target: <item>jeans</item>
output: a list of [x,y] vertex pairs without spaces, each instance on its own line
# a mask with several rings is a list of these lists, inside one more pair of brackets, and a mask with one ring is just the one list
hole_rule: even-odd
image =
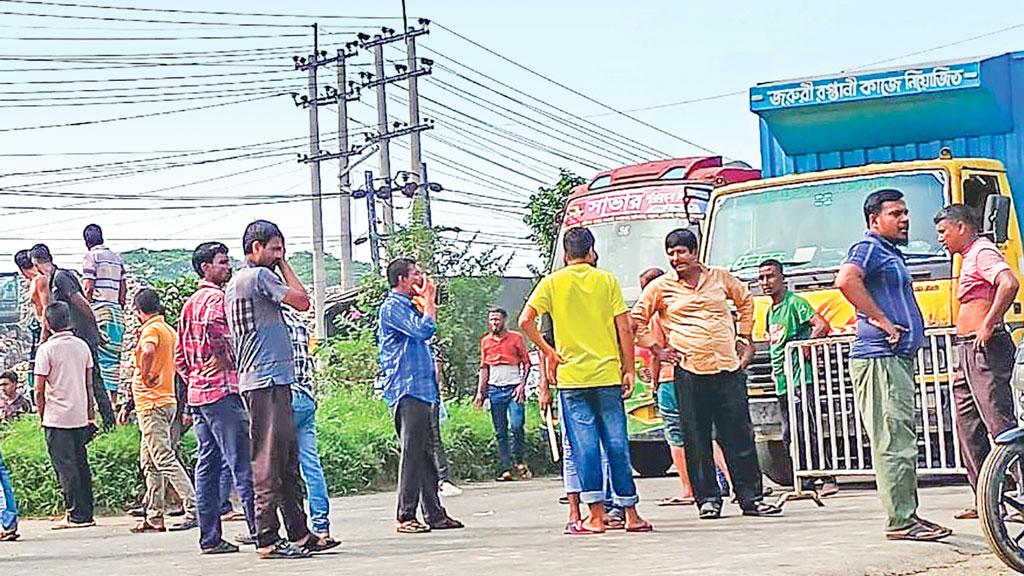
[[257,535],[257,547],[269,547],[280,539],[280,527],[282,519],[289,541],[296,542],[304,539],[310,534],[303,506],[302,482],[300,473],[298,446],[291,404],[291,387],[278,385],[245,392],[245,400],[250,412]]
[[330,530],[328,489],[321,463],[317,445],[317,435],[315,422],[316,402],[304,391],[292,390],[292,407],[296,430],[301,475],[305,483],[310,517],[314,532],[321,534],[328,534]]
[[763,486],[750,417],[745,374],[740,371],[709,374],[695,374],[677,367],[675,371],[675,387],[685,444],[687,469],[696,501],[700,505],[710,502],[721,507],[722,495],[713,458],[712,443],[715,439],[722,448],[732,479],[736,497],[741,508],[746,510],[755,508],[763,499]]
[[849,366],[858,408],[871,443],[872,462],[875,469],[878,493],[887,514],[887,530],[901,530],[914,524],[918,503],[916,466],[918,455],[915,413],[914,359],[891,356],[882,358],[850,359]]
[[[514,392],[517,386],[493,386],[488,389],[488,396],[490,403],[490,411],[495,431],[500,463],[502,471],[510,470],[513,464],[523,462],[525,449],[525,434],[524,430],[525,412],[524,405],[514,398]],[[511,425],[511,446],[509,440],[509,429]]]
[[12,486],[10,474],[3,460],[2,454],[0,454],[0,529],[7,531],[12,531],[16,529],[18,524],[18,510]]
[[[249,418],[238,394],[231,394],[213,403],[192,408],[195,431],[198,441],[198,454],[195,473],[198,515],[200,526],[200,546],[205,550],[216,546],[223,540],[220,515],[230,510],[230,492],[233,484],[238,494],[247,523],[249,534],[256,534],[253,479],[249,433]],[[226,500],[228,509],[223,509]]]
[[578,389],[565,389],[560,392],[560,402],[563,412],[562,417],[569,443],[572,447],[572,460],[580,479],[580,500],[586,504],[601,502],[605,499],[605,481],[600,454],[602,448],[606,451],[615,506],[634,507],[638,501],[635,484],[633,480],[621,387],[616,385]]
[[74,523],[84,523],[93,522],[94,503],[91,474],[86,446],[90,437],[89,427],[69,429],[48,427],[44,427],[47,449],[62,491],[67,518]]
[[417,507],[422,505],[425,520],[429,525],[443,521],[447,516],[438,496],[438,478],[431,438],[431,430],[432,422],[437,422],[437,406],[406,396],[401,398],[395,407],[394,416],[396,430],[400,443],[400,460],[399,464],[397,520],[401,522],[415,520]]
[[[562,474],[564,487],[567,494],[580,493],[583,488],[573,460],[573,449],[567,438],[566,427],[562,425],[562,456],[563,470]],[[600,446],[601,465],[604,477],[605,495],[605,504],[606,510],[621,507],[621,505],[616,505],[611,486],[611,475],[609,462],[604,448]]]

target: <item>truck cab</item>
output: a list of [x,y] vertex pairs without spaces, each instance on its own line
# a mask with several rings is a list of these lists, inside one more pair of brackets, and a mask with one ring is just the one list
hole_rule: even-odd
[[[759,292],[755,281],[758,263],[771,257],[784,263],[790,289],[805,297],[831,325],[834,337],[854,333],[855,310],[832,285],[850,246],[864,235],[863,200],[871,192],[885,187],[903,191],[911,216],[910,242],[902,248],[915,281],[914,291],[929,330],[952,328],[957,314],[956,286],[960,258],[951,258],[938,242],[932,219],[945,204],[964,203],[982,215],[988,207],[1003,206],[1005,233],[998,238],[1000,250],[1019,278],[1022,267],[1021,231],[1018,225],[1022,202],[1014,195],[1024,193],[1024,135],[1018,115],[1024,113],[1024,53],[1012,53],[985,59],[929,64],[832,77],[809,78],[762,84],[750,89],[750,107],[760,118],[763,180],[728,185],[714,191],[705,216],[704,263],[729,269]],[[771,301],[757,297],[754,336],[760,350],[748,373],[751,409],[762,467],[773,480],[787,484],[793,479],[790,459],[781,442],[781,421],[767,354],[766,316]],[[1021,334],[1023,297],[1019,294],[1006,319],[1019,342]],[[952,419],[944,391],[931,400],[934,419]],[[946,370],[944,353],[935,352],[932,371]]]

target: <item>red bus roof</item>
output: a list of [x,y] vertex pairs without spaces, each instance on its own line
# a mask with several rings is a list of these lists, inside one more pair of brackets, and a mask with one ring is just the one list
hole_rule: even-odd
[[[576,187],[570,197],[575,197],[590,193],[596,193],[609,188],[634,183],[649,183],[657,181],[670,170],[678,169],[682,173],[672,181],[704,182],[710,184],[721,185],[761,178],[760,171],[741,163],[731,163],[723,165],[721,156],[710,157],[689,157],[652,161],[640,164],[621,167],[600,172],[586,184]],[[597,181],[603,179],[608,181],[598,188],[591,190],[591,186]]]

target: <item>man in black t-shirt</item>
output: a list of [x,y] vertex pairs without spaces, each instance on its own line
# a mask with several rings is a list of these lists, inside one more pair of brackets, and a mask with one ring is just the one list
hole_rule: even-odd
[[[70,317],[73,334],[87,343],[93,357],[93,385],[96,402],[104,424],[104,428],[109,430],[115,425],[116,417],[109,397],[103,387],[98,358],[98,349],[101,343],[101,338],[91,306],[84,296],[81,285],[75,274],[68,270],[58,268],[53,263],[52,256],[47,246],[43,244],[37,244],[30,251],[30,256],[38,271],[46,278],[48,290],[43,292],[41,300],[43,308],[55,301],[65,302],[70,309]],[[46,340],[51,333],[49,327],[44,323],[40,339],[40,343]]]

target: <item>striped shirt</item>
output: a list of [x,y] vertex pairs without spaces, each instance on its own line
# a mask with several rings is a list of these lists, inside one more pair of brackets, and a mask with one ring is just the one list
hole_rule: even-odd
[[309,334],[308,330],[300,317],[290,310],[283,310],[283,315],[291,339],[295,370],[295,379],[292,385],[293,394],[297,390],[308,395],[311,399],[315,399],[313,379],[314,363],[309,351]]
[[851,349],[851,358],[878,358],[895,356],[912,357],[924,343],[924,324],[922,315],[914,296],[911,275],[906,265],[904,256],[893,243],[871,232],[867,232],[864,238],[850,248],[845,264],[851,264],[862,270],[865,287],[873,300],[891,322],[906,329],[897,345],[890,346],[883,331],[868,322],[868,316],[857,310],[857,337]]
[[92,300],[94,302],[107,302],[119,305],[120,285],[125,273],[124,265],[119,255],[100,244],[90,249],[83,260],[83,279],[92,281],[94,286]]

